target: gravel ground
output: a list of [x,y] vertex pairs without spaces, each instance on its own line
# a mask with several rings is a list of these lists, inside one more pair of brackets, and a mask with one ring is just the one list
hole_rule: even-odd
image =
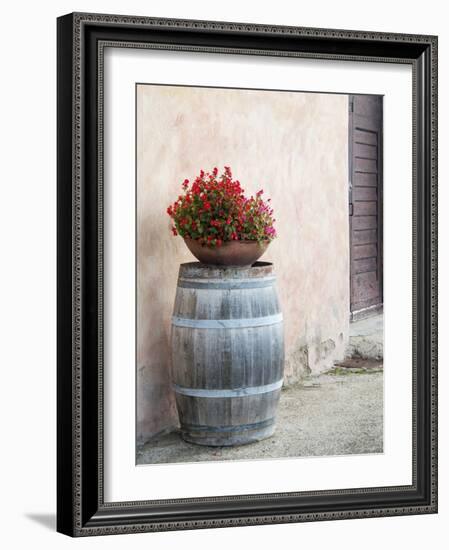
[[379,453],[383,453],[383,373],[380,365],[376,368],[365,369],[337,368],[329,373],[314,377],[302,384],[286,388],[282,391],[277,418],[277,426],[275,434],[266,440],[238,447],[205,447],[184,442],[177,431],[156,437],[137,449],[137,464],[145,464],[235,460],[292,457]]

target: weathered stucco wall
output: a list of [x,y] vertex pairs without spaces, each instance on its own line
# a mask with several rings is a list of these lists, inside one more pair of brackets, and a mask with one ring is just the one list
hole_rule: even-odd
[[169,333],[179,263],[193,260],[181,238],[172,236],[166,207],[178,197],[182,180],[196,176],[201,168],[208,170],[229,165],[248,193],[262,188],[271,197],[277,220],[278,236],[262,259],[274,262],[278,278],[278,288],[284,315],[287,383],[295,382],[309,372],[318,372],[332,366],[333,361],[343,357],[348,337],[349,311],[349,247],[347,189],[347,165],[348,117],[347,96],[326,94],[213,89],[186,87],[141,85],[137,93],[137,434],[141,441],[177,423],[174,401],[169,385]]

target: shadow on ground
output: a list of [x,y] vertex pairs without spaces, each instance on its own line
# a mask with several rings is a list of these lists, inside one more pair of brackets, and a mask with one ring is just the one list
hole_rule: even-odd
[[35,522],[52,531],[56,531],[56,514],[32,513],[29,513],[24,516]]

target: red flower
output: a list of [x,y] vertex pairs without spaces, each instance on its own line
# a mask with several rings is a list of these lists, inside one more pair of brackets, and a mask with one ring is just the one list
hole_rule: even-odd
[[221,247],[225,241],[247,239],[261,241],[268,241],[277,236],[274,227],[273,210],[268,206],[270,199],[264,201],[261,197],[263,193],[262,188],[253,196],[247,199],[238,179],[233,181],[231,168],[227,166],[219,177],[218,170],[215,166],[211,172],[200,171],[189,189],[189,180],[185,179],[182,184],[184,194],[178,196],[177,200],[167,208],[167,214],[173,219],[173,225],[171,229],[174,235],[188,236],[210,247]]

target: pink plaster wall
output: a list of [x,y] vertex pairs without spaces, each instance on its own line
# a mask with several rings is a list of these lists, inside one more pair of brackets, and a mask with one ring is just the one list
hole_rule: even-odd
[[176,411],[169,383],[169,331],[179,263],[193,260],[181,238],[171,236],[166,208],[180,194],[180,184],[184,178],[193,178],[201,168],[208,170],[229,165],[247,192],[254,192],[261,188],[270,196],[276,215],[278,236],[262,259],[275,263],[278,279],[278,287],[284,315],[286,351],[286,382],[293,383],[309,372],[318,372],[332,366],[333,361],[343,357],[348,335],[349,311],[349,253],[347,171],[348,111],[347,96],[315,93],[279,92],[140,85],[137,94],[137,378],[137,434],[141,440],[176,424]]

